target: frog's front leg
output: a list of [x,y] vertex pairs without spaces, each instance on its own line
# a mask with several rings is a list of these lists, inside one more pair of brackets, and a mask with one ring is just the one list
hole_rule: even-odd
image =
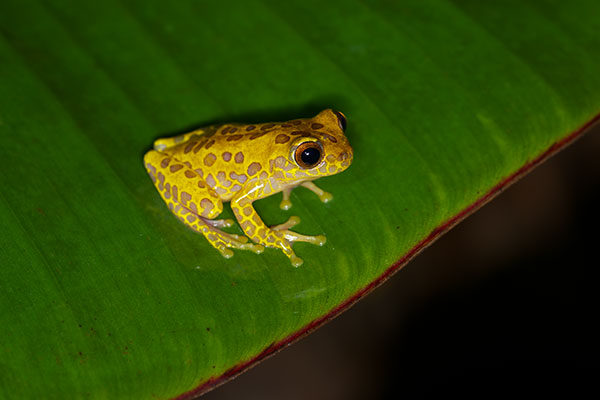
[[253,241],[262,245],[281,249],[290,260],[293,266],[297,267],[304,263],[302,259],[296,256],[292,248],[293,241],[303,241],[318,245],[323,245],[326,241],[325,237],[321,235],[315,236],[310,236],[299,234],[288,229],[299,223],[299,217],[291,217],[286,223],[270,228],[266,226],[254,208],[252,202],[268,196],[262,192],[265,184],[260,182],[256,182],[231,200],[231,207],[241,227],[246,235]]
[[229,258],[234,254],[229,248],[233,248],[249,250],[259,253],[263,250],[262,246],[249,243],[246,237],[224,232],[217,228],[232,226],[233,221],[225,219],[215,219],[223,210],[222,202],[217,195],[190,166],[180,162],[163,153],[156,151],[149,151],[143,159],[147,170],[161,196],[170,209],[184,224],[205,236],[211,245],[221,252],[224,257]]
[[[317,195],[322,202],[325,203],[329,202],[333,198],[332,194],[324,191],[317,186],[311,181],[307,181],[300,184],[302,186],[310,190]],[[294,187],[282,189],[283,198],[280,204],[280,208],[284,210],[289,210],[292,206],[290,199],[289,201],[290,194]]]

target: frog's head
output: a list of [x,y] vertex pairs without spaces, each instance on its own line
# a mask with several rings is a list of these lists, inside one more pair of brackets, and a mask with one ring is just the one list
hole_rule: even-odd
[[346,126],[346,118],[341,112],[326,109],[313,118],[302,121],[302,125],[298,126],[296,130],[291,132],[292,139],[289,146],[288,160],[295,168],[297,177],[315,177],[313,179],[323,176],[334,175],[348,168],[353,158],[353,151],[344,133]]

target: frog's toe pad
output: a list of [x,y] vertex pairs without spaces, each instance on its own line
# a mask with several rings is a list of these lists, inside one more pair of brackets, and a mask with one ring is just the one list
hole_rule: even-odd
[[282,200],[280,204],[280,208],[287,211],[288,210],[292,207],[292,204],[290,200]]
[[292,266],[297,268],[303,264],[303,260],[299,257],[295,255],[291,255],[290,259]]
[[314,237],[314,242],[313,242],[315,245],[322,246],[326,243],[327,240],[325,236],[323,235],[318,235]]
[[332,194],[327,192],[323,192],[323,194],[319,196],[320,200],[324,203],[327,203],[333,199],[333,195]]
[[232,250],[226,248],[224,249],[219,249],[219,252],[220,250],[222,256],[227,259],[230,259],[234,254]]

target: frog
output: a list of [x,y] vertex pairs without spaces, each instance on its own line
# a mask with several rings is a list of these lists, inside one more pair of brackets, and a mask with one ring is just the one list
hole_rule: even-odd
[[[301,186],[315,193],[324,204],[331,201],[333,196],[319,188],[313,181],[319,178],[340,173],[348,168],[353,160],[353,150],[346,136],[347,119],[342,112],[331,109],[325,109],[312,118],[300,118],[287,121],[255,124],[228,123],[206,126],[181,135],[157,139],[143,158],[145,168],[161,197],[173,214],[188,227],[201,234],[227,259],[233,256],[233,249],[248,250],[260,255],[266,247],[279,249],[287,256],[294,267],[299,267],[304,261],[294,253],[292,246],[295,242],[305,242],[321,246],[327,241],[324,235],[311,236],[298,233],[290,229],[300,222],[300,217],[292,216],[284,223],[268,227],[254,208],[253,202],[282,192],[281,208],[288,211],[291,207],[290,194],[294,188]],[[217,219],[227,201],[244,235],[231,234],[220,229],[234,226],[232,219]]]

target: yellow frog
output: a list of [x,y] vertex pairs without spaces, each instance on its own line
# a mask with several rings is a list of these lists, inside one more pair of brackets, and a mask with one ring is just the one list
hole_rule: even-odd
[[[154,142],[154,149],[145,154],[144,163],[148,173],[169,209],[185,224],[194,230],[203,234],[212,245],[226,258],[233,257],[233,251],[229,248],[245,249],[260,253],[264,250],[264,246],[279,248],[289,257],[293,266],[299,266],[304,262],[292,251],[292,242],[302,241],[320,245],[325,243],[325,236],[306,236],[288,230],[299,222],[299,217],[292,217],[282,225],[267,227],[253,207],[252,202],[283,191],[283,200],[280,207],[286,210],[292,206],[289,197],[293,188],[300,185],[314,192],[325,203],[333,197],[311,182],[321,177],[336,174],[346,169],[352,163],[353,151],[344,133],[346,126],[346,117],[340,112],[328,109],[321,112],[314,118],[293,120],[288,122],[245,125],[232,123],[205,127],[177,137],[159,139]],[[224,202],[231,202],[232,210],[243,231],[256,245],[243,236],[223,232],[219,228],[232,226],[234,221],[214,219],[222,212]]]

